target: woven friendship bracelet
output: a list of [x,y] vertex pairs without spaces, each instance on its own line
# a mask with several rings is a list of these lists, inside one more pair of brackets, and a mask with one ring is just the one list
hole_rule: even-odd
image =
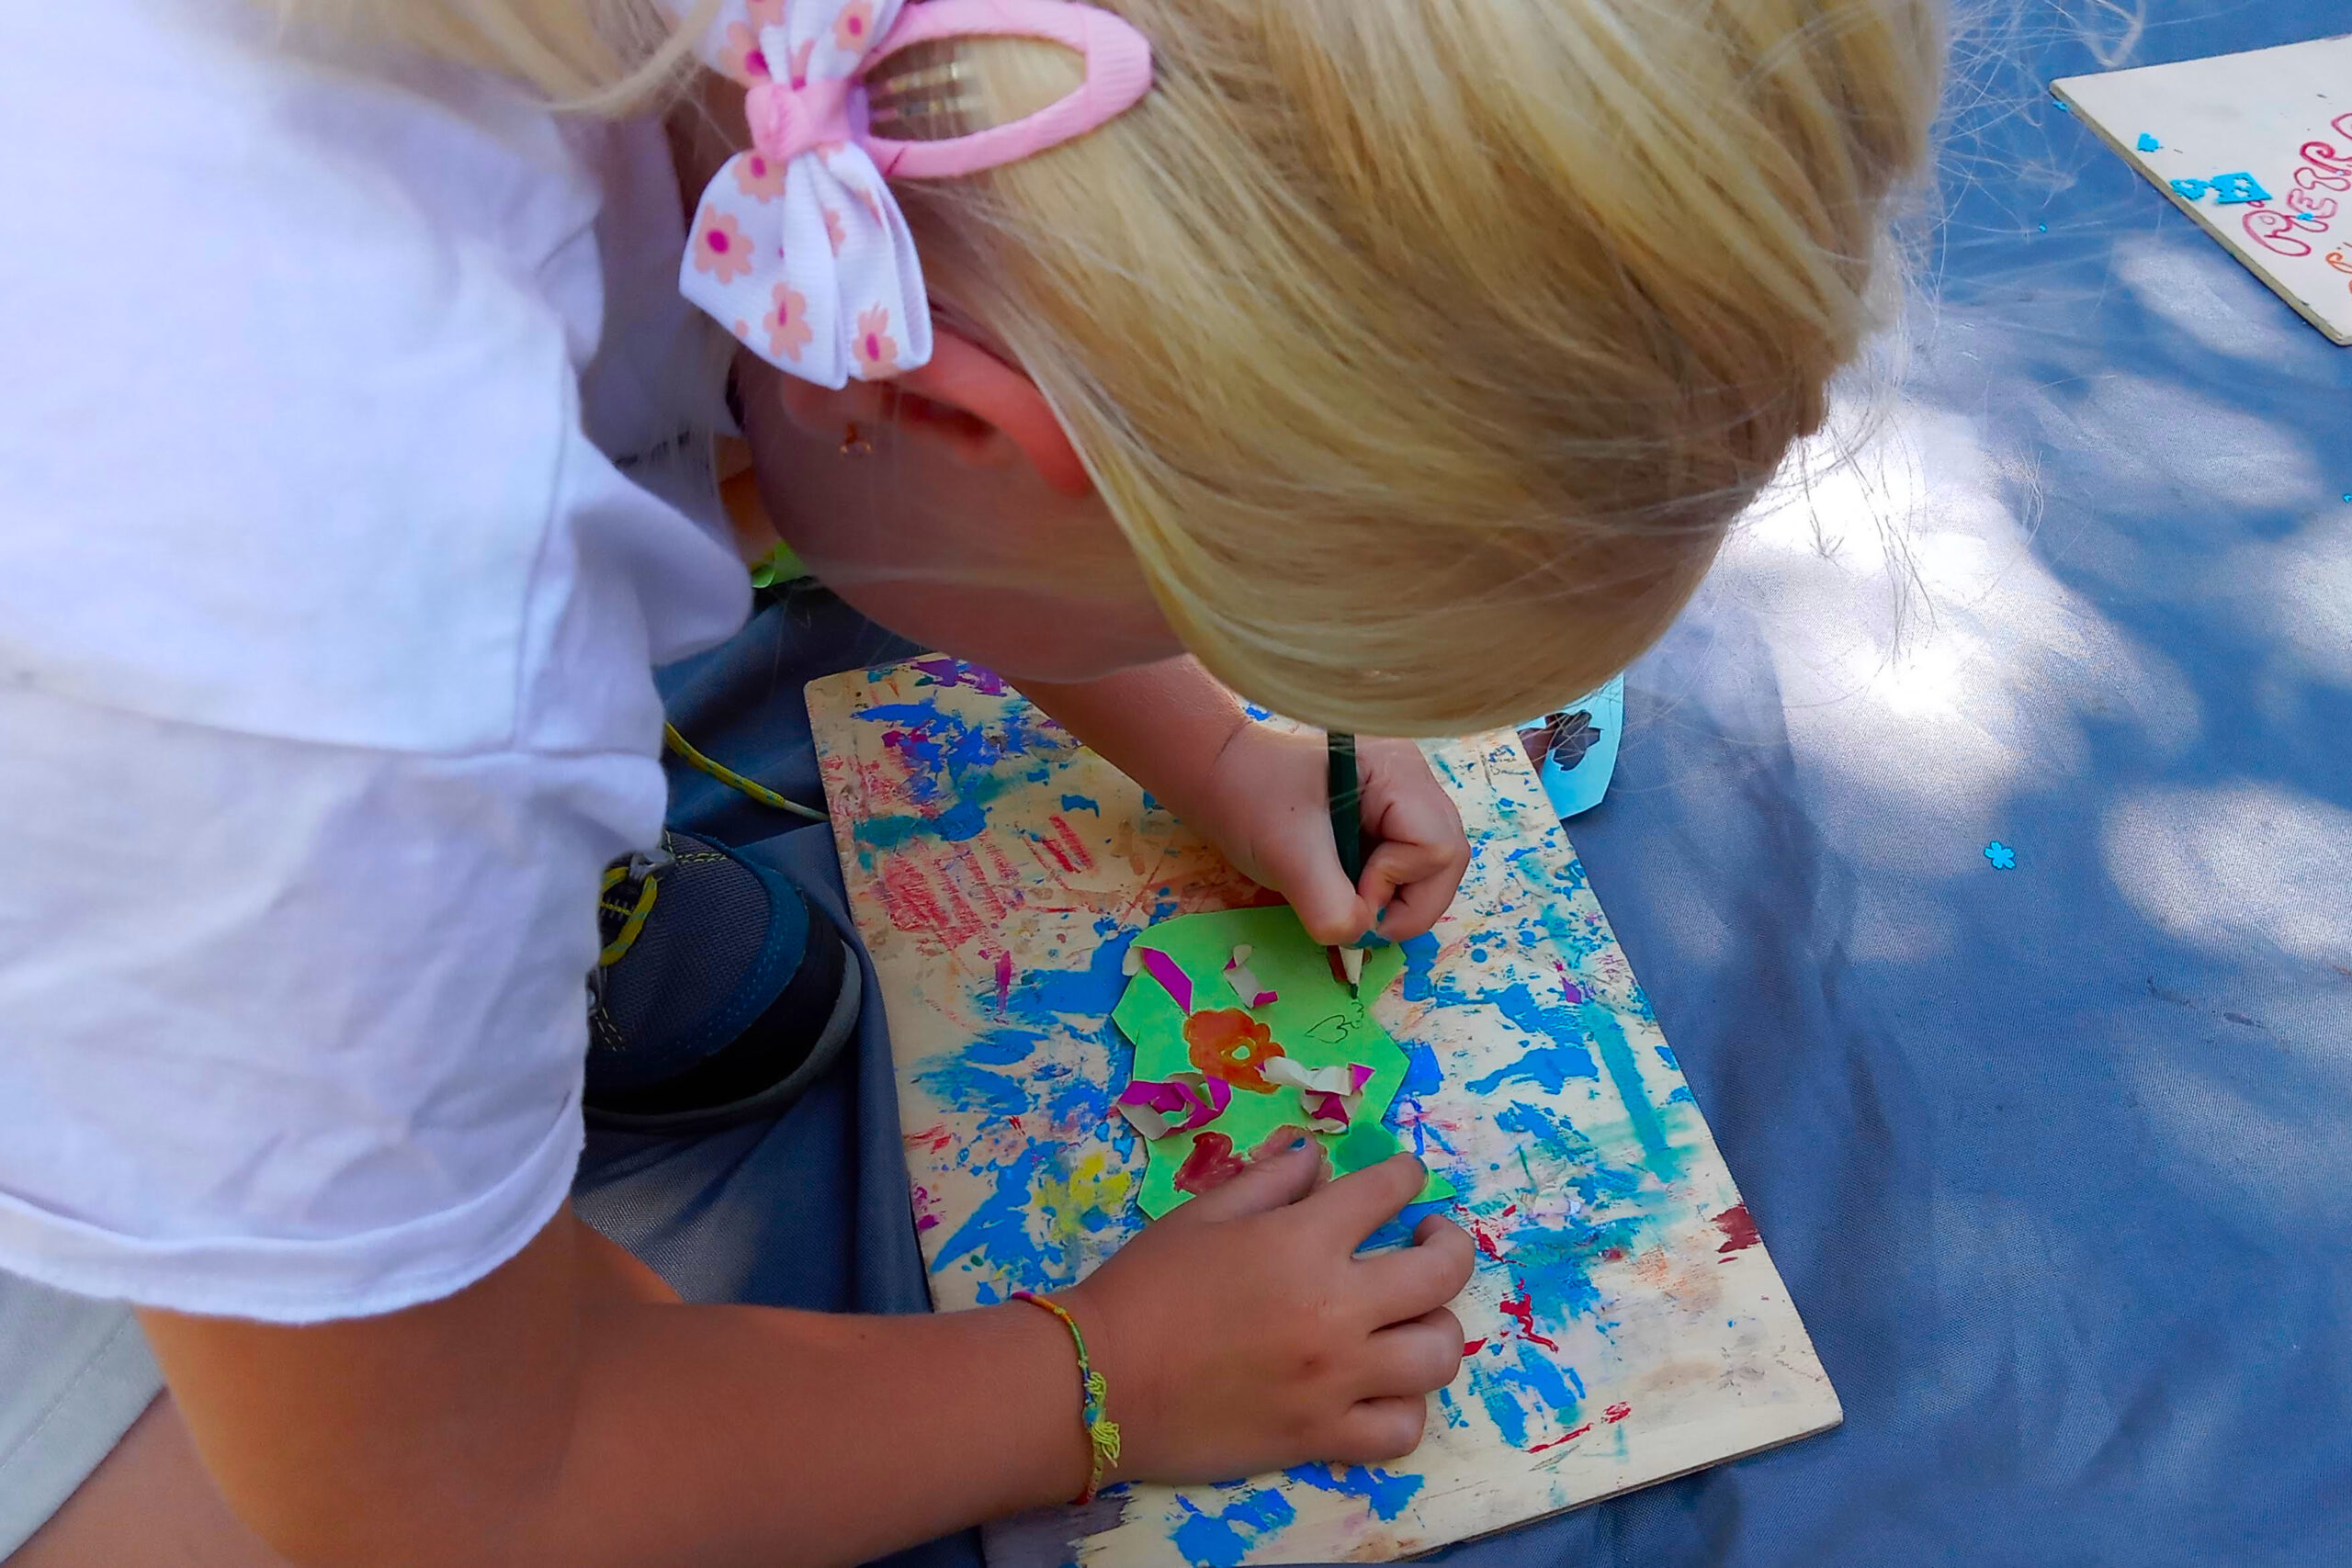
[[1083,1504],[1092,1501],[1106,1473],[1117,1465],[1121,1445],[1120,1428],[1107,1416],[1107,1387],[1103,1375],[1092,1368],[1081,1329],[1073,1315],[1055,1301],[1026,1292],[1014,1292],[1012,1299],[1026,1302],[1055,1315],[1067,1327],[1075,1346],[1082,1394],[1081,1418],[1091,1447],[1091,1472],[1085,1487],[1073,1503]]

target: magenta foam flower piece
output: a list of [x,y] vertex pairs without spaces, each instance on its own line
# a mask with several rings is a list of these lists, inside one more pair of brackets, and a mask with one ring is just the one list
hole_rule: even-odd
[[1193,997],[1192,982],[1182,967],[1170,955],[1157,949],[1142,949],[1140,961],[1143,967],[1168,993],[1183,1012],[1192,1012]]
[[1115,1101],[1115,1109],[1148,1139],[1156,1140],[1171,1133],[1195,1130],[1216,1120],[1230,1104],[1233,1091],[1229,1085],[1198,1072],[1173,1074],[1169,1080],[1132,1080]]

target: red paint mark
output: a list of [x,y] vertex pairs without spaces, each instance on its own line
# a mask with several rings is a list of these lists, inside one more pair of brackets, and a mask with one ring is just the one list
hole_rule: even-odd
[[1604,1420],[1611,1425],[1619,1422],[1630,1416],[1630,1406],[1621,1403],[1609,1405],[1604,1411]]
[[1066,868],[1091,872],[1094,867],[1094,860],[1085,842],[1072,829],[1064,817],[1057,815],[1050,818],[1049,821],[1059,840],[1062,850],[1067,852],[1066,856],[1057,852],[1057,859],[1063,859]]
[[1727,1238],[1718,1249],[1719,1254],[1731,1254],[1758,1244],[1760,1238],[1756,1226],[1743,1201],[1713,1217],[1713,1223]]
[[1077,867],[1054,838],[1041,837],[1037,841],[1046,853],[1052,857],[1064,873],[1075,872]]
[[1626,1255],[1624,1248],[1621,1247],[1611,1247],[1605,1249],[1600,1256],[1604,1261],[1618,1261],[1623,1259]]
[[1568,1443],[1588,1433],[1591,1428],[1589,1423],[1569,1431],[1559,1438],[1529,1447],[1525,1451],[1536,1453]]
[[1468,1226],[1477,1250],[1487,1257],[1501,1262],[1502,1257],[1497,1239],[1487,1232],[1476,1218],[1469,1218]]
[[1001,952],[995,955],[994,965],[997,1010],[1001,1014],[1007,1008],[1013,972],[1012,959],[1009,952]]
[[1508,1205],[1500,1212],[1501,1215],[1506,1217],[1513,1214],[1518,1211],[1515,1202]]
[[926,1145],[933,1153],[944,1153],[955,1145],[955,1135],[941,1124],[926,1130],[906,1134],[903,1140],[909,1146]]
[[1532,1323],[1533,1314],[1530,1294],[1523,1291],[1518,1297],[1505,1297],[1498,1304],[1499,1310],[1519,1324],[1521,1337],[1530,1342],[1555,1351],[1559,1348],[1556,1342],[1537,1333]]
[[1177,1190],[1194,1195],[1205,1193],[1239,1175],[1247,1167],[1235,1154],[1230,1136],[1213,1130],[1197,1134],[1193,1145],[1171,1182]]
[[1464,1344],[1463,1352],[1464,1358],[1473,1355],[1485,1347],[1487,1343],[1486,1338],[1482,1337],[1477,1339],[1467,1341]]

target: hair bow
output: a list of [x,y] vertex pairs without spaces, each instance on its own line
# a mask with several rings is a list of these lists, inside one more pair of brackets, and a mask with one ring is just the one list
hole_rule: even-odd
[[[925,365],[933,355],[930,307],[911,234],[887,182],[893,177],[954,177],[1023,159],[1093,130],[1132,107],[1150,86],[1149,46],[1128,24],[1093,6],[1053,0],[724,0],[701,48],[705,60],[744,85],[752,145],[721,167],[699,202],[681,273],[682,292],[774,366],[808,381],[837,389],[852,378],[877,380]],[[895,141],[873,135],[865,78],[893,54],[916,43],[982,36],[1024,36],[1064,45],[1082,57],[1085,79],[1070,95],[1023,118],[932,142]]]

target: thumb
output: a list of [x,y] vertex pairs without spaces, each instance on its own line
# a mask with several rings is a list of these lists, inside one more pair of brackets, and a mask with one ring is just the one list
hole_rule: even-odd
[[1343,876],[1335,852],[1327,850],[1295,875],[1285,878],[1284,891],[1303,927],[1313,940],[1327,946],[1354,942],[1373,927],[1374,909]]
[[1257,1158],[1232,1179],[1184,1204],[1169,1217],[1200,1223],[1216,1223],[1274,1210],[1297,1202],[1315,1188],[1322,1171],[1322,1150],[1310,1139],[1283,1152]]

